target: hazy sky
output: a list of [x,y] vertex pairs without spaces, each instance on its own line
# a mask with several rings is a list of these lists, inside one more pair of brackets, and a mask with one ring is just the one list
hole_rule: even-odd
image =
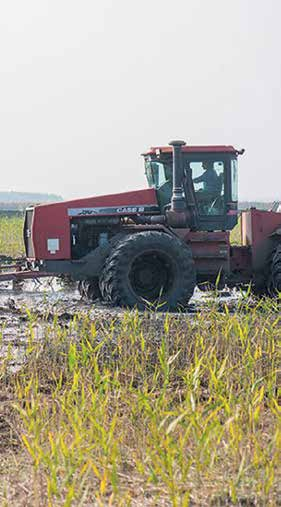
[[191,144],[232,144],[238,148],[245,147],[246,153],[240,160],[240,199],[281,199],[281,0],[45,0],[1,0],[0,5],[0,136],[1,190],[56,192],[66,197],[91,195],[145,187],[141,153],[152,145],[165,144],[173,138],[183,138]]

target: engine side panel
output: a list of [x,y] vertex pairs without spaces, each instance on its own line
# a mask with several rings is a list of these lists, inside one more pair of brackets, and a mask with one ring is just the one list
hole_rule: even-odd
[[34,259],[41,260],[71,260],[71,221],[73,218],[82,220],[90,216],[128,216],[137,214],[154,213],[160,212],[159,211],[155,189],[146,189],[137,191],[76,200],[44,205],[39,205],[34,208],[30,234],[34,253]]

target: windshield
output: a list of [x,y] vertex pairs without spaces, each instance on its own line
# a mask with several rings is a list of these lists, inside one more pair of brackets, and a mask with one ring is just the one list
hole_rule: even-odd
[[157,189],[164,185],[168,180],[167,176],[166,178],[166,173],[164,164],[160,162],[156,161],[146,160],[145,165],[145,172],[149,187],[153,187]]

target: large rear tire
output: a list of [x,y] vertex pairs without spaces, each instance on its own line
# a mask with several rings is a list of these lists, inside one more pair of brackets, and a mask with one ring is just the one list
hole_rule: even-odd
[[156,231],[145,231],[128,235],[115,245],[114,249],[107,259],[100,280],[100,288],[103,299],[107,302],[117,306],[134,307],[141,309],[153,307],[161,311],[172,310],[186,306],[193,293],[196,283],[196,277],[194,264],[190,247],[177,238],[168,234]]

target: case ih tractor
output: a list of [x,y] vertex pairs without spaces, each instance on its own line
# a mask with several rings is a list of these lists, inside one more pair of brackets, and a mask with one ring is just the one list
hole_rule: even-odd
[[231,146],[187,146],[183,141],[172,141],[169,146],[153,148],[143,154],[148,185],[148,189],[37,206],[27,209],[25,218],[24,235],[28,266],[39,275],[67,275],[79,282],[80,292],[92,300],[99,298],[111,304],[142,309],[157,302],[161,310],[172,310],[185,306],[191,297],[196,284],[206,283],[213,284],[220,273],[220,280],[230,286],[250,283],[256,292],[273,294],[281,290],[281,214],[277,212],[252,210],[241,213],[242,246],[230,246],[230,232],[237,223],[238,216],[237,175],[237,158],[242,153]]

